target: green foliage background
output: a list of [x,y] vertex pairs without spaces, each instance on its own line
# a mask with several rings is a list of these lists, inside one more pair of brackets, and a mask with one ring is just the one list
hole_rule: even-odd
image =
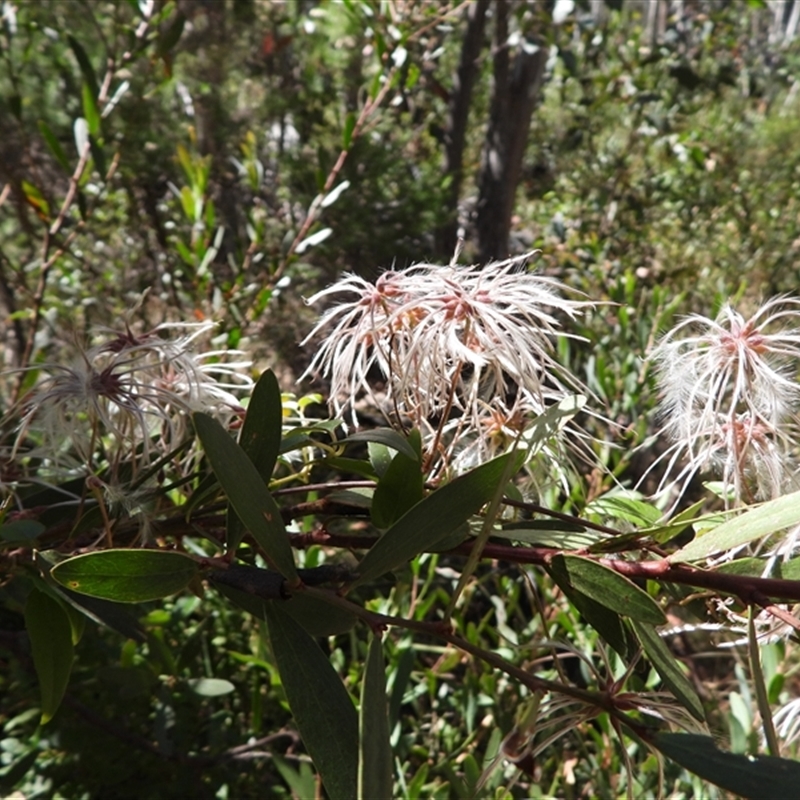
[[[301,300],[346,270],[372,278],[382,269],[451,258],[437,249],[437,231],[448,217],[441,145],[464,28],[463,7],[439,2],[121,2],[5,3],[0,51],[0,325],[4,335],[0,401],[8,411],[34,374],[13,369],[65,357],[95,324],[119,327],[134,306],[136,321],[215,319],[220,342],[254,352],[259,369],[272,367],[288,392],[311,355],[297,346],[314,320]],[[554,3],[513,4],[518,31],[537,33],[551,50],[547,82],[531,126],[509,245],[511,252],[541,249],[540,270],[609,305],[583,323],[592,348],[564,340],[559,356],[586,380],[631,442],[653,433],[653,395],[642,355],[677,312],[712,311],[731,295],[746,305],[798,287],[800,227],[799,45],[776,34],[772,3],[703,3],[682,15],[666,2],[664,30],[652,28],[645,4],[623,2],[579,3],[562,23],[553,22]],[[63,611],[77,655],[64,701],[51,721],[40,725],[40,692],[24,622],[31,591],[50,597],[41,577],[6,540],[0,556],[0,795],[20,789],[26,798],[200,798],[315,797],[322,791],[292,719],[262,617],[243,612],[214,589],[134,606],[103,626]],[[397,797],[476,797],[478,777],[515,721],[521,690],[508,676],[432,639],[399,630],[384,649]],[[465,639],[519,663],[527,643],[567,629],[576,648],[595,655],[603,645],[560,590],[540,574],[508,566],[480,568],[453,617]],[[580,735],[540,755],[535,781],[504,761],[479,792],[483,797],[622,797],[628,788],[611,721],[603,716],[580,725]],[[716,652],[694,670],[713,732],[729,737],[734,753],[755,752],[758,742],[745,680],[736,657]],[[423,620],[432,606],[447,602],[457,579],[448,556],[420,554],[367,602],[372,611]],[[466,231],[465,261],[477,250],[470,233],[492,84],[486,56],[471,105],[460,213]],[[657,758],[636,740],[627,749],[636,766],[636,797],[658,790],[675,797],[715,797],[717,790],[668,761],[661,785]],[[349,690],[361,685],[368,646],[367,635],[355,629],[319,640]],[[782,642],[761,648],[772,702],[787,698],[797,667]],[[320,242],[298,247],[298,233],[343,151],[347,156],[334,183],[350,182],[304,232]],[[642,455],[608,449],[605,464],[622,482],[643,473]],[[85,119],[91,143],[88,168],[76,177],[76,119]],[[327,552],[317,545],[300,552],[301,568],[324,564]],[[638,668],[631,678],[640,691],[658,684],[656,673]],[[355,137],[352,129],[364,105],[379,101]],[[592,683],[585,664],[573,658],[575,680]],[[580,497],[547,499],[580,512]],[[589,475],[596,496],[609,478]],[[609,674],[625,668],[611,652]]]

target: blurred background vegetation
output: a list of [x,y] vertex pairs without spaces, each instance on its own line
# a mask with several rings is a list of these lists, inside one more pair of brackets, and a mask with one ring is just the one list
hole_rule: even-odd
[[[219,323],[217,342],[253,353],[258,369],[273,368],[289,392],[311,355],[297,346],[315,318],[301,300],[347,270],[366,277],[421,261],[448,262],[461,236],[468,263],[539,249],[538,269],[609,305],[583,323],[593,346],[564,345],[562,355],[608,405],[608,416],[642,442],[652,428],[652,394],[641,356],[676,312],[714,309],[730,296],[746,304],[796,288],[800,277],[800,1],[491,0],[342,0],[169,0],[4,2],[0,48],[0,324],[3,344],[0,404],[9,409],[25,387],[24,367],[61,358],[95,326],[213,319]],[[320,790],[297,738],[258,622],[216,600],[185,597],[143,609],[140,624],[128,639],[102,627],[85,634],[64,707],[48,726],[38,727],[37,686],[26,645],[17,583],[0,589],[0,794],[68,798],[312,797]],[[405,797],[471,797],[482,764],[513,720],[519,690],[504,678],[446,649],[398,637],[390,647],[389,679],[396,759]],[[537,767],[538,781],[514,784],[514,765],[500,767],[482,796],[618,796],[620,760],[601,721],[587,727],[585,744],[556,749]],[[729,697],[746,692],[735,654],[714,652],[693,666],[718,731],[744,753],[755,747],[753,720]],[[528,629],[530,600],[514,569],[488,571],[472,591],[485,594],[484,615],[463,621],[464,629],[517,653],[498,632],[514,617],[517,642],[543,632]],[[344,676],[363,664],[364,642],[348,634],[324,642]],[[664,778],[673,796],[711,797],[714,791],[677,769]],[[639,792],[653,791],[659,779],[655,757],[641,752]],[[608,466],[622,476],[644,471],[629,453],[611,452]],[[416,596],[417,614],[440,589],[429,580]],[[791,684],[796,666],[774,667],[778,691]],[[437,558],[426,555],[415,568],[433,577]],[[587,650],[598,645],[587,629],[575,636]],[[784,644],[774,644],[773,662],[781,665]]]

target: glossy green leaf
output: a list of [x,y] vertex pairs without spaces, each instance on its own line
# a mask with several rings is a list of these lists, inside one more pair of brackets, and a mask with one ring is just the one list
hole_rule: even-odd
[[556,557],[562,560],[571,585],[578,591],[619,614],[646,623],[657,625],[664,624],[667,618],[657,603],[643,590],[626,577],[592,559],[569,555]]
[[122,604],[70,591],[55,582],[50,573],[53,567],[64,560],[54,551],[36,551],[35,561],[45,581],[75,610],[97,623],[116,631],[126,638],[139,642],[145,641],[147,633],[133,612],[137,610]]
[[392,429],[385,428],[376,429],[358,432],[351,435],[340,441],[341,444],[356,442],[371,442],[382,444],[395,450],[399,453],[404,453],[409,459],[419,459],[419,455],[407,438]]
[[785,800],[796,796],[800,782],[800,765],[797,761],[769,756],[754,757],[735,754],[719,750],[711,737],[698,734],[678,733],[660,733],[653,737],[651,744],[665,755],[691,772],[737,796],[759,800]]
[[[243,425],[239,437],[239,444],[253,463],[264,482],[268,484],[274,469],[281,443],[282,407],[281,395],[275,374],[270,370],[266,370],[261,376],[252,393]],[[230,507],[228,511],[226,544],[229,552],[234,554],[241,541],[246,527]]]
[[53,579],[61,585],[75,592],[122,603],[135,603],[163,598],[184,589],[198,573],[198,564],[191,558],[179,552],[139,549],[116,549],[82,554],[66,560],[55,566],[50,573]]
[[357,568],[359,575],[353,586],[368,582],[408,562],[421,552],[432,547],[465,522],[492,498],[504,473],[508,459],[518,459],[518,454],[512,453],[496,458],[459,477],[428,495],[405,514],[383,535],[364,557]]
[[34,589],[28,597],[24,613],[26,627],[30,640],[33,659],[41,694],[41,724],[48,722],[56,712],[61,702],[68,683],[74,655],[71,628],[67,615],[58,602],[45,593]]
[[331,800],[350,800],[357,796],[358,752],[358,716],[352,701],[339,676],[326,656],[311,636],[277,604],[273,603],[265,607],[272,651],[295,723]]
[[70,172],[70,163],[60,143],[48,125],[43,120],[39,120],[38,125],[39,131],[53,154],[60,165],[65,171]]
[[652,626],[632,621],[633,628],[649,660],[665,684],[675,696],[678,701],[699,721],[705,722],[705,715],[702,703],[691,683],[682,670],[679,662]]
[[362,687],[359,715],[359,747],[358,792],[357,796],[359,800],[373,800],[373,798],[389,798],[393,796],[393,754],[391,746],[383,651],[380,636],[371,635]]
[[708,533],[701,535],[669,557],[669,561],[674,563],[693,561],[705,558],[715,553],[728,550],[768,536],[800,523],[800,490],[763,504],[731,519],[714,528]]
[[255,539],[267,557],[284,577],[293,582],[298,580],[293,554],[279,508],[266,486],[256,467],[244,451],[215,419],[203,413],[194,413],[193,418],[195,427],[215,474],[239,518]]
[[548,572],[564,594],[585,621],[601,636],[603,640],[625,659],[629,658],[632,650],[630,636],[619,614],[578,591],[571,584],[563,558],[556,558],[549,565]]
[[371,520],[378,529],[387,529],[412,507],[422,500],[424,492],[424,478],[421,468],[421,439],[419,431],[414,430],[409,435],[408,441],[415,450],[415,457],[411,458],[403,452],[397,452],[386,471],[381,477],[375,489],[371,510]]

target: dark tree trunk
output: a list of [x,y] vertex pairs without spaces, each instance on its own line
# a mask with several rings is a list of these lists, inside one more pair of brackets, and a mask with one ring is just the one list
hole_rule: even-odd
[[491,0],[478,0],[468,6],[468,19],[466,31],[462,45],[460,62],[450,97],[447,127],[445,131],[445,152],[444,171],[451,179],[446,198],[447,220],[438,232],[437,241],[439,251],[445,258],[455,251],[458,235],[458,205],[463,177],[463,156],[472,94],[479,69],[478,60],[483,49],[487,12]]
[[494,83],[490,114],[480,173],[477,218],[478,247],[482,263],[507,256],[511,218],[532,114],[537,102],[544,75],[547,56],[546,50],[530,40],[524,41],[513,60],[509,51],[509,14],[512,4],[507,0],[499,0],[495,3],[494,60]]

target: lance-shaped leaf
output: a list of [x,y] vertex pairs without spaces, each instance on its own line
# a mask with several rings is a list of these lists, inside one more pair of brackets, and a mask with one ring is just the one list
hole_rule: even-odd
[[[267,370],[261,376],[254,389],[249,402],[245,419],[239,437],[239,444],[253,463],[264,482],[268,483],[272,475],[279,452],[281,441],[282,405],[280,389],[274,374],[271,370]],[[227,547],[229,552],[234,553],[241,541],[245,529],[244,524],[229,506],[227,521]]]
[[59,707],[67,685],[73,662],[74,650],[70,623],[66,613],[58,602],[47,594],[34,589],[28,597],[24,613],[26,628],[30,639],[33,660],[39,683],[41,695],[41,723],[45,723],[51,719]]
[[384,428],[375,429],[359,432],[351,435],[344,439],[340,440],[339,444],[354,442],[371,442],[381,444],[391,448],[395,450],[399,453],[404,453],[409,459],[419,459],[419,455],[410,441],[392,429]]
[[629,658],[635,646],[631,636],[619,614],[615,613],[611,609],[576,590],[571,583],[563,558],[554,558],[550,564],[547,571],[571,603],[584,619],[602,638],[609,645],[625,659]]
[[752,509],[723,523],[707,533],[698,537],[669,557],[670,562],[685,562],[703,559],[714,553],[728,550],[768,536],[800,523],[800,491],[796,491]]
[[571,585],[580,592],[617,613],[645,623],[659,625],[666,623],[666,617],[657,603],[643,590],[626,577],[607,567],[591,559],[577,556],[566,555],[560,556],[553,560],[562,560]]
[[298,580],[293,554],[281,515],[280,510],[256,467],[244,451],[215,419],[200,412],[193,414],[194,424],[212,468],[236,513],[278,571],[289,581],[294,582]]
[[797,761],[769,756],[753,757],[735,754],[719,750],[711,737],[697,734],[671,733],[658,733],[650,742],[654,747],[691,772],[737,796],[759,800],[782,800],[786,798],[796,797],[800,780],[800,765]]
[[701,701],[689,680],[682,671],[678,661],[652,626],[632,621],[633,628],[649,660],[665,684],[672,692],[680,703],[697,719],[701,722],[705,722],[705,713]]
[[265,604],[265,610],[272,650],[291,711],[300,734],[331,800],[350,800],[357,796],[358,751],[358,716],[352,701],[335,669],[313,638],[276,603]]
[[172,551],[133,549],[116,549],[81,554],[60,563],[51,570],[51,577],[61,585],[74,592],[123,603],[138,603],[162,598],[183,590],[198,573],[198,566],[195,560],[184,554]]
[[421,552],[434,546],[462,524],[492,498],[504,473],[509,458],[519,459],[518,453],[510,453],[494,459],[459,477],[433,492],[413,507],[388,529],[364,557],[357,568],[360,577],[351,585],[356,586],[370,581],[409,561]]
[[370,642],[362,688],[359,715],[359,741],[358,800],[393,797],[393,756],[391,747],[383,652],[380,637],[373,635]]
[[388,528],[412,507],[422,500],[424,492],[424,479],[421,468],[420,458],[421,438],[419,432],[415,430],[410,433],[408,440],[416,452],[414,459],[408,456],[403,452],[397,452],[385,472],[380,478],[374,492],[371,510],[371,518],[374,525],[380,529]]

